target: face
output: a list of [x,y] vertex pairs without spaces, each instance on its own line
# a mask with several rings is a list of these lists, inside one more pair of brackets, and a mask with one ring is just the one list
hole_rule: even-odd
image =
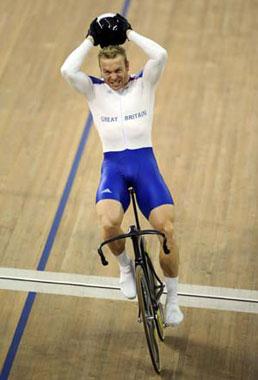
[[111,59],[102,57],[100,60],[100,68],[102,76],[104,80],[113,90],[117,91],[125,87],[125,86],[128,82],[129,78],[129,66],[122,55],[117,55],[116,57]]

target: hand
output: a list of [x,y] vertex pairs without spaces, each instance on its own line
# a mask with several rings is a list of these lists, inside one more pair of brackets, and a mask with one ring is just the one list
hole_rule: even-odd
[[127,30],[132,29],[132,28],[130,24],[127,19],[118,13],[117,12],[116,16],[119,21],[121,26],[121,30],[126,34]]
[[88,39],[92,42],[93,46],[94,44],[94,38],[90,35],[89,34],[85,37]]
[[101,37],[102,30],[99,25],[97,21],[97,18],[95,18],[91,23],[89,29],[87,33],[86,38],[90,35],[93,40],[93,42],[94,46],[95,46],[99,45]]

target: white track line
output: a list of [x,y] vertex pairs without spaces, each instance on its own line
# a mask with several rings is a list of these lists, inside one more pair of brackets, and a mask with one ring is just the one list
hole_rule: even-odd
[[[117,300],[126,300],[121,293],[119,287],[119,278],[92,276],[55,272],[40,271],[10,268],[0,268],[0,289],[19,291],[75,296]],[[254,313],[258,313],[258,291],[242,289],[238,289],[214,287],[184,284],[179,284],[179,301],[180,305],[188,307],[213,309],[239,312]]]

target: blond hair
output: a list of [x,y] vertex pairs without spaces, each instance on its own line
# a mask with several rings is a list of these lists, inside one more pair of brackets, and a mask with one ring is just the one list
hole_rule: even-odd
[[116,45],[111,45],[101,49],[98,54],[98,59],[100,64],[101,57],[102,58],[112,59],[115,58],[119,55],[122,55],[120,56],[124,57],[125,63],[129,63],[128,62],[126,51],[122,46]]

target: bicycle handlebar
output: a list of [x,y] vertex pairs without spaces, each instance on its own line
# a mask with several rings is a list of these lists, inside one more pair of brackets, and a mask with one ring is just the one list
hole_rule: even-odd
[[105,257],[102,249],[104,245],[105,245],[114,241],[132,237],[134,236],[151,235],[160,235],[163,239],[163,243],[162,247],[165,254],[169,254],[171,252],[170,251],[167,246],[167,239],[164,233],[161,232],[156,230],[139,230],[141,231],[135,230],[133,230],[128,233],[119,235],[110,239],[106,240],[102,242],[98,249],[98,253],[101,259],[102,265],[106,266],[107,264],[108,266],[108,262]]

